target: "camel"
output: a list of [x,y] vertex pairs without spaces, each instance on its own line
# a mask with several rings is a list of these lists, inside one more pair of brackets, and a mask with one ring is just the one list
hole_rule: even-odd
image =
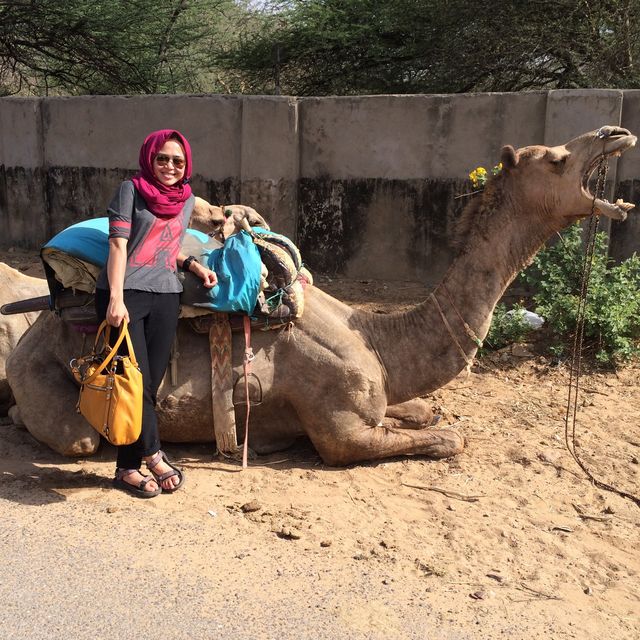
[[258,226],[270,229],[269,225],[261,215],[250,206],[234,204],[221,206],[212,205],[200,197],[196,197],[194,207],[190,221],[190,227],[207,234],[221,241],[241,229],[250,231],[251,227]]
[[[6,361],[9,355],[16,345],[23,334],[37,319],[39,312],[28,312],[15,315],[0,316],[0,414],[5,415],[11,403],[11,391],[6,378]],[[26,275],[0,261],[0,306],[14,301],[18,295],[38,297],[48,295],[49,292],[46,281]]]
[[[488,331],[494,307],[515,275],[524,267],[552,234],[596,211],[615,220],[624,220],[632,204],[594,198],[588,189],[588,178],[601,158],[620,154],[637,143],[628,130],[608,125],[558,146],[503,147],[501,173],[489,181],[483,192],[467,206],[458,223],[460,252],[445,275],[426,300],[405,312],[382,315],[353,309],[311,285],[305,291],[305,314],[291,329],[252,333],[253,370],[262,384],[263,402],[251,409],[250,447],[258,454],[282,450],[303,434],[309,438],[326,464],[338,466],[411,454],[443,459],[462,452],[465,438],[452,428],[431,428],[431,412],[422,397],[449,382],[468,366]],[[98,436],[75,411],[77,391],[68,368],[69,359],[83,352],[83,338],[52,314],[43,314],[27,333],[9,358],[6,371],[25,425],[34,436],[64,455],[86,456],[98,448]],[[176,387],[166,380],[159,391],[158,410],[162,440],[177,442],[211,442],[214,432],[211,415],[209,347],[206,336],[194,333],[186,320],[178,328],[179,367]],[[234,335],[234,376],[242,374],[243,343],[241,334]],[[243,408],[236,407],[237,423],[242,424]]]

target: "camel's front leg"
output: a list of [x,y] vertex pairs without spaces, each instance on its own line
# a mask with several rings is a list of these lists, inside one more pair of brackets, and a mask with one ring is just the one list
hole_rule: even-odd
[[405,455],[421,455],[435,459],[452,457],[464,449],[464,439],[457,431],[446,429],[435,429],[427,428],[420,430],[382,426],[370,426],[363,424],[358,416],[345,420],[343,415],[338,422],[328,429],[323,428],[321,433],[307,432],[323,460],[328,464],[337,466],[372,460],[376,460]]
[[427,402],[421,398],[416,398],[402,403],[387,406],[382,425],[388,427],[395,427],[413,429],[420,429],[431,426],[437,423],[439,416],[436,416]]

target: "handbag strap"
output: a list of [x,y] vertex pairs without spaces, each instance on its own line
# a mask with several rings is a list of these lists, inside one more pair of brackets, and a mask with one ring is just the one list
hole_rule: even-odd
[[[126,340],[132,362],[136,367],[135,357],[128,330],[128,326],[127,322],[123,320],[119,335],[117,341],[112,347],[108,355],[92,374],[90,377],[82,381],[83,385],[91,382],[106,368],[116,355],[119,348],[123,341]],[[94,344],[94,355],[103,331],[105,334],[105,342],[108,342],[111,326],[104,320],[99,327]]]
[[[114,346],[114,350],[117,350],[122,341],[122,337],[124,333],[124,339],[126,342],[127,348],[129,355],[129,359],[131,363],[134,367],[138,368],[138,364],[136,358],[132,342],[128,328],[128,323],[123,320],[123,322],[120,335],[116,344],[116,346]],[[110,334],[111,326],[109,325],[106,330],[105,339],[108,340]]]

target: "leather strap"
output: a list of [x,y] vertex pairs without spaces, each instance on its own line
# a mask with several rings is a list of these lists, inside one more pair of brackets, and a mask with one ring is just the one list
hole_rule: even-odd
[[249,377],[251,373],[252,362],[255,357],[251,345],[251,318],[246,314],[243,319],[243,323],[245,342],[245,350],[243,364],[243,368],[245,385],[246,414],[245,425],[245,432],[243,448],[242,468],[246,469],[248,465],[248,449],[249,427],[249,420],[251,403],[249,396]]

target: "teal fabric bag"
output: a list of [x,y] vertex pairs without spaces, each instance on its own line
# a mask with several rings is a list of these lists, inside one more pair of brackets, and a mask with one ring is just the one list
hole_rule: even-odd
[[204,287],[200,279],[192,274],[186,274],[183,283],[184,290],[181,299],[182,304],[211,309],[222,312],[244,312],[251,315],[255,307],[260,289],[260,280],[262,264],[259,251],[248,232],[242,231],[227,238],[222,248],[210,249],[203,247],[200,256],[196,256],[200,262],[215,272],[218,278],[218,284],[210,289]]

